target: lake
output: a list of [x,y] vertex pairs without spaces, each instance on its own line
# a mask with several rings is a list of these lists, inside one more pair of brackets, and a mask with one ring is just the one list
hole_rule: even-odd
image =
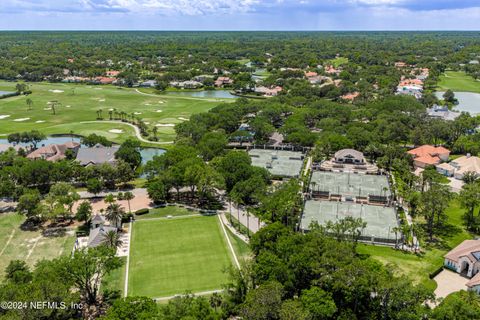
[[169,91],[164,94],[169,95],[173,95],[186,97],[203,98],[229,99],[238,98],[237,96],[231,94],[229,91],[225,90],[203,90],[201,91]]
[[[44,145],[53,144],[62,144],[70,141],[74,141],[80,143],[80,138],[76,137],[62,136],[48,136],[47,139],[43,140],[37,144],[37,147],[40,147]],[[144,148],[140,150],[142,158],[142,165],[149,161],[153,159],[154,156],[163,154],[165,151],[164,149],[156,148]],[[0,139],[0,144],[8,144],[8,139]],[[18,145],[31,145],[27,144],[21,143]]]
[[[454,92],[455,96],[459,103],[458,105],[454,106],[455,110],[468,112],[473,115],[476,114],[480,114],[480,93],[462,92]],[[443,99],[444,92],[434,92],[438,99]]]

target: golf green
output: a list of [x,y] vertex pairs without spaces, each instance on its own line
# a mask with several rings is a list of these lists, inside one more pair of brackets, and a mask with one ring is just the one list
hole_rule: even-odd
[[[97,118],[97,113],[100,109],[104,120],[110,120],[110,112],[126,112],[127,118],[139,117],[148,125],[150,133],[155,125],[158,130],[158,137],[161,142],[173,141],[175,137],[174,125],[188,119],[192,114],[206,111],[216,106],[224,100],[218,99],[209,99],[160,95],[154,94],[154,89],[143,89],[125,88],[108,85],[95,85],[41,82],[43,83],[27,83],[32,93],[28,96],[18,96],[0,99],[0,135],[6,135],[10,133],[33,130],[39,130],[46,134],[64,134],[73,133],[83,135],[94,133],[103,135],[115,142],[122,142],[128,137],[136,135],[132,127],[122,123],[95,122]],[[1,81],[0,86],[0,91],[15,91],[16,82],[9,82]],[[51,107],[51,101],[59,102],[54,113]],[[27,99],[31,99],[31,106],[27,106]]]
[[232,263],[226,240],[222,233],[218,218],[214,216],[198,216],[167,219],[148,219],[135,221],[133,225],[130,253],[129,278],[128,296],[166,297],[187,292],[200,292],[221,289],[227,278],[225,271]]

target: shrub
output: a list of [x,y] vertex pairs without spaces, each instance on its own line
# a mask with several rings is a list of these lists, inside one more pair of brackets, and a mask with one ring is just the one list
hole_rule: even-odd
[[147,208],[142,208],[144,209],[140,209],[135,212],[135,215],[142,215],[147,214],[149,213],[149,209]]

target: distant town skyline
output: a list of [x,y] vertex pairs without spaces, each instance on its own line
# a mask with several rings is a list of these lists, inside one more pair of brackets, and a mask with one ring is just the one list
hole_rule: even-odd
[[480,0],[331,0],[69,0],[10,0],[2,5],[0,16],[0,30],[273,30],[454,30],[480,30]]

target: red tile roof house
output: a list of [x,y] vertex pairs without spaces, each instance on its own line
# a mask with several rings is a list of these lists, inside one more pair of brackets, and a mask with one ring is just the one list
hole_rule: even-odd
[[111,71],[107,71],[106,74],[107,77],[117,77],[120,73],[120,71],[119,71],[109,70]]
[[229,85],[233,84],[233,80],[228,77],[219,77],[215,82],[215,86],[220,87],[224,85]]
[[351,101],[352,101],[359,96],[360,93],[358,92],[354,92],[352,93],[348,93],[344,95],[343,94],[340,98],[344,100]]
[[80,144],[76,142],[67,142],[63,144],[54,144],[41,147],[27,155],[27,158],[32,159],[44,159],[48,161],[57,161],[65,159],[67,150],[72,150],[76,156],[76,154],[80,146]]
[[465,240],[459,245],[444,256],[444,266],[449,269],[454,271],[470,279],[466,284],[469,290],[473,290],[480,294],[480,240]]
[[408,151],[407,153],[413,156],[414,160],[414,166],[417,168],[424,168],[429,165],[435,165],[439,164],[443,161],[447,161],[451,151],[443,147],[437,147],[430,145],[424,145]]
[[318,76],[319,75],[315,72],[311,71],[307,72],[305,72],[305,76],[306,78],[310,78]]

